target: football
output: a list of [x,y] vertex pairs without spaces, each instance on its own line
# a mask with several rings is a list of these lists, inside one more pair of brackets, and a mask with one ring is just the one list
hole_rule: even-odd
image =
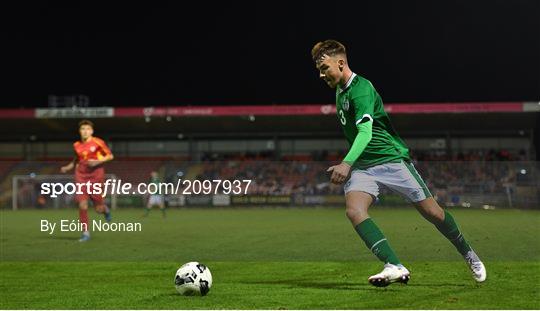
[[197,295],[205,296],[209,291],[212,285],[212,276],[210,271],[208,267],[198,262],[188,262],[180,267],[177,271],[175,277],[175,285],[176,289],[180,294],[188,296]]

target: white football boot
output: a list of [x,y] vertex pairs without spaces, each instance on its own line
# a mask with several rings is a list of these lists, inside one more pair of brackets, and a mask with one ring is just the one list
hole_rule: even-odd
[[464,257],[473,275],[473,278],[478,282],[483,282],[486,280],[487,274],[486,268],[475,252],[471,250],[471,251],[467,252],[467,253]]
[[86,242],[90,240],[90,233],[88,231],[84,231],[81,236],[81,238],[77,241],[82,242]]
[[372,285],[379,287],[385,287],[393,283],[398,282],[402,283],[407,284],[410,278],[410,274],[408,270],[402,265],[396,265],[388,263],[384,265],[383,271],[379,273],[369,277],[368,280]]

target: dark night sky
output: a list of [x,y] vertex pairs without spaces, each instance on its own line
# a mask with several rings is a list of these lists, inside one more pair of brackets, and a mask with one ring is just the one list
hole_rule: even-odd
[[85,94],[89,96],[92,106],[134,106],[328,103],[333,101],[333,94],[318,77],[310,57],[311,46],[321,39],[334,38],[346,44],[352,69],[371,80],[387,102],[540,100],[540,1],[498,0],[382,1],[318,2],[308,1],[291,4],[269,1],[247,4],[213,4],[207,1],[197,1],[195,5],[182,2],[151,2],[121,6],[99,5],[92,2],[36,2],[1,8],[1,17],[3,94],[0,98],[0,104],[15,107],[47,106],[47,95]]

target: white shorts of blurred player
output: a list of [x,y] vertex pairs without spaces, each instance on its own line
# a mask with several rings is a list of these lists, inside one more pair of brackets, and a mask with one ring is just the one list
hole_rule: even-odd
[[395,163],[388,163],[375,166],[365,169],[353,169],[350,177],[344,187],[345,194],[352,191],[361,191],[372,195],[375,200],[378,198],[380,185],[384,185],[391,190],[400,194],[411,202],[418,202],[432,196],[425,183],[420,176],[412,163],[402,161]]
[[153,194],[155,195],[150,195],[147,206],[149,207],[156,206],[162,206],[164,203],[164,197],[165,196],[161,195]]

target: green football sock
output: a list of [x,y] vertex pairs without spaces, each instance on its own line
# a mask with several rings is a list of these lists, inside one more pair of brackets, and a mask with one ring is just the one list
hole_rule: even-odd
[[389,263],[397,265],[401,264],[399,260],[390,246],[384,235],[373,221],[369,218],[359,224],[355,226],[355,230],[365,243],[368,248],[382,261],[385,263]]
[[442,223],[436,225],[436,228],[452,243],[464,257],[467,253],[467,252],[472,250],[470,246],[464,238],[451,214],[445,211],[445,215],[444,220]]

